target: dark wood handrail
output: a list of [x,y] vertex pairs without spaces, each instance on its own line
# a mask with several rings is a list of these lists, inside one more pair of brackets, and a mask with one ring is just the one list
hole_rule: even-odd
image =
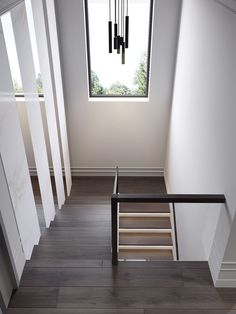
[[226,200],[224,195],[222,194],[123,194],[125,193],[119,194],[121,193],[117,194],[113,193],[112,198],[118,202],[142,203],[210,203],[214,204],[219,203],[225,203]]
[[112,222],[112,264],[117,266],[118,260],[118,245],[117,241],[118,225],[117,218],[118,220],[118,203],[126,202],[127,203],[167,203],[172,204],[173,208],[174,225],[175,231],[175,237],[177,258],[178,260],[178,244],[176,222],[175,207],[175,203],[189,203],[193,204],[200,203],[222,204],[226,202],[225,195],[221,194],[133,194],[119,193],[119,170],[116,166],[116,173],[115,177],[113,193],[111,197],[111,206],[112,214],[111,212]]

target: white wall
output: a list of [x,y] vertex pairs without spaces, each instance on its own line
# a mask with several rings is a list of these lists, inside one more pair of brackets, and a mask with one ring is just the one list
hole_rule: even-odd
[[155,0],[154,32],[153,37],[152,62],[150,98],[150,102],[88,102],[88,96],[86,54],[84,20],[83,1],[73,0],[68,1],[58,0],[56,4],[63,73],[63,77],[65,92],[67,120],[72,167],[112,167],[116,165],[124,167],[163,167],[164,165],[172,90],[173,76],[175,65],[176,46],[179,20],[180,0]]
[[[178,233],[179,237],[180,255],[182,259],[193,260],[199,259],[207,260],[212,252],[212,243],[216,233],[219,237],[216,246],[220,245],[221,239],[228,237],[230,226],[236,207],[236,196],[235,192],[236,176],[235,162],[236,158],[236,144],[235,140],[236,128],[235,120],[236,114],[236,90],[235,86],[236,78],[236,15],[215,1],[195,0],[183,0],[183,6],[174,94],[165,174],[169,193],[222,193],[226,195],[227,201],[227,208],[221,208],[225,217],[229,222],[223,230],[219,227],[224,220],[223,216],[217,225],[220,210],[220,206],[193,205],[177,205]],[[233,255],[236,259],[236,249]],[[225,253],[221,250],[221,255]]]

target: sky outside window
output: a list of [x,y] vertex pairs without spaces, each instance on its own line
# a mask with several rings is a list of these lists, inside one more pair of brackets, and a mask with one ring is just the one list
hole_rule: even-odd
[[[11,13],[9,12],[1,16],[1,20],[3,29],[4,37],[6,45],[11,72],[14,88],[15,94],[19,94],[23,93],[23,90],[19,65],[16,46],[15,41],[13,28],[12,24]],[[33,55],[34,63],[36,74],[36,81],[38,93],[43,93],[43,89],[40,71],[35,33],[34,26],[33,16],[31,4],[31,0],[25,0],[26,7],[27,11],[27,16],[30,35],[31,41],[31,46]]]
[[[152,0],[129,0],[129,17],[130,21],[129,44],[129,48],[125,50],[126,56],[125,64],[121,65],[121,54],[117,54],[114,48],[112,54],[108,54],[108,30],[109,8],[109,0],[87,0],[89,32],[90,60],[90,72],[91,87],[90,96],[147,96],[148,78],[148,68],[147,70],[149,51],[150,12]],[[114,0],[111,0],[112,6],[112,18],[114,26]]]

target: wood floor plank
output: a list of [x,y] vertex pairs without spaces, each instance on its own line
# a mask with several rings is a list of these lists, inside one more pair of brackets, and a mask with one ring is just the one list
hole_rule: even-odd
[[227,310],[229,309],[223,310],[215,310],[217,309],[210,310],[206,310],[202,309],[198,310],[186,309],[187,310],[181,309],[182,310],[176,309],[146,309],[145,312],[145,314],[236,314],[236,310]]
[[144,268],[140,273],[139,269],[113,268],[74,268],[70,269],[66,268],[31,268],[27,267],[24,271],[21,281],[21,286],[30,286],[34,287],[41,286],[74,287],[91,287],[95,286],[106,287],[183,287],[182,271],[177,269],[170,269],[167,271],[163,272],[163,270],[158,268],[154,269]]
[[185,269],[184,268],[183,273],[184,286],[188,287],[203,286],[213,286],[213,283],[211,275],[209,269]]
[[111,250],[110,246],[96,246],[92,245],[88,246],[84,245],[80,245],[76,243],[71,243],[70,245],[60,246],[61,245],[48,244],[38,246],[34,248],[32,256],[32,259],[42,258],[46,258],[69,259],[110,259],[111,255]]
[[144,309],[57,309],[50,309],[52,308],[45,309],[39,308],[41,309],[30,309],[24,308],[22,309],[10,309],[8,310],[8,314],[144,314]]
[[51,268],[68,268],[87,267],[85,268],[92,267],[102,267],[103,263],[103,260],[93,259],[87,260],[89,259],[83,259],[55,258],[35,258],[37,259],[32,259],[26,262],[26,269],[27,267],[34,268],[32,267],[39,268],[46,268],[44,267]]
[[92,245],[97,245],[110,246],[111,244],[110,234],[111,234],[110,230],[101,231],[100,233],[97,232],[92,230],[91,232],[87,230],[86,231],[74,230],[76,231],[67,230],[59,231],[55,230],[52,232],[47,232],[41,237],[39,245],[47,244],[64,245],[68,244],[68,242],[75,243],[80,243],[80,245],[91,245],[92,242],[94,244]]
[[110,287],[106,288],[96,287],[89,288],[69,287],[60,288],[58,300],[58,308],[111,308],[115,306],[117,308],[148,308],[189,309],[236,309],[236,301],[235,288],[234,291],[234,295],[229,296],[227,292],[223,292],[220,296],[217,292],[215,288],[211,287],[191,288],[155,288],[120,288]]
[[59,288],[57,287],[20,287],[14,295],[10,303],[10,307],[13,308],[45,308],[56,307],[57,303]]
[[[148,261],[150,262],[142,261],[128,261],[124,262],[120,261],[119,263],[119,267],[132,268],[159,268],[163,269],[163,271],[166,269],[173,269],[171,268],[178,269],[205,269],[209,271],[209,267],[207,262],[197,261],[199,262],[194,262],[174,261],[176,262],[170,261]],[[113,267],[110,259],[106,259],[104,260],[103,261],[103,267]]]
[[191,288],[193,289],[177,287],[177,288],[126,288],[119,288],[111,287],[105,288],[97,287],[90,288],[65,287],[60,288],[58,300],[58,307],[61,308],[65,307],[70,308],[111,308],[115,306],[118,308],[128,307],[126,308],[166,308],[173,309],[177,308],[182,309],[236,309],[236,295],[230,297],[227,293],[219,295],[215,289],[211,287]]
[[99,227],[106,228],[110,226],[110,221],[106,221],[102,220],[98,221],[93,221],[92,219],[87,221],[68,220],[59,220],[61,221],[56,220],[52,222],[51,222],[50,226],[55,227],[75,227],[79,228],[81,227],[86,228],[84,227],[90,228],[94,228]]

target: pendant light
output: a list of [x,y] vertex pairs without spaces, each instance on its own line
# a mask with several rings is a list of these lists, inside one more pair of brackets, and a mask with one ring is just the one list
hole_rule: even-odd
[[109,39],[108,37],[109,43],[109,53],[112,53],[112,27],[111,12],[111,0],[109,0],[109,14],[108,29],[108,35]]
[[117,0],[115,0],[114,6],[115,4],[114,11],[114,17],[115,21],[114,26],[114,49],[117,49],[117,41],[118,31],[117,16]]
[[122,0],[117,0],[118,2],[118,26],[117,41],[117,46],[116,50],[117,48],[117,53],[120,54],[120,33],[121,35],[120,30],[120,24],[121,26],[120,21],[120,1]]
[[129,46],[129,22],[128,7],[128,0],[127,1],[126,5],[126,9],[125,24],[125,48],[128,48]]
[[113,47],[111,46],[114,46],[114,50],[116,50],[117,54],[121,54],[121,63],[125,65],[125,49],[129,47],[129,14],[129,9],[128,4],[129,6],[129,0],[114,0],[114,37],[112,42],[112,29],[111,6],[111,0],[107,0],[109,1],[109,12],[108,31],[109,49],[109,53],[113,53]]

